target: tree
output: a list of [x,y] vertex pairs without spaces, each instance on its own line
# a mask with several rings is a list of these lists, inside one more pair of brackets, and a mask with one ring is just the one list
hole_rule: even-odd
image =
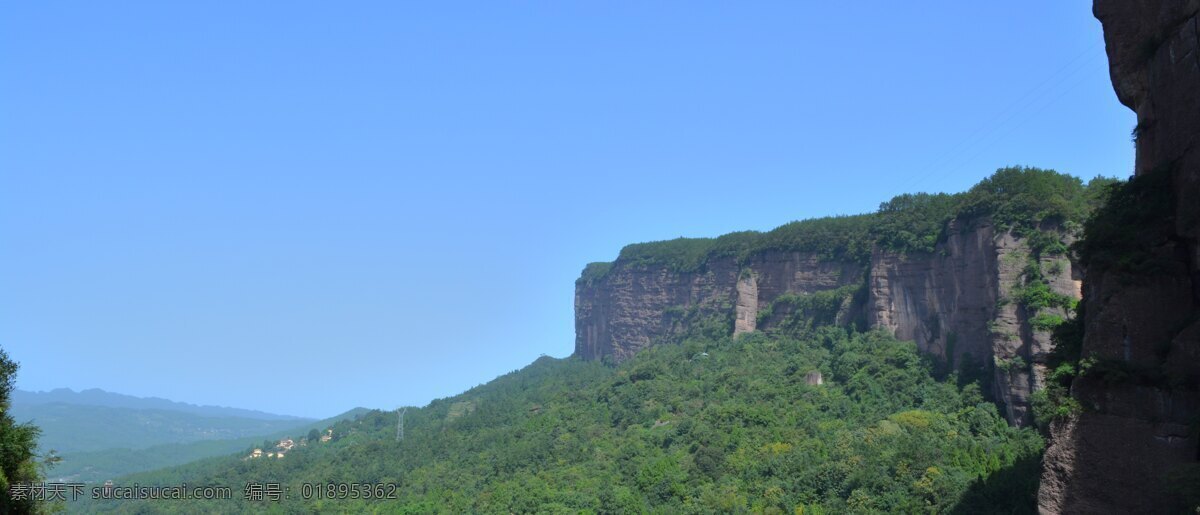
[[0,348],[0,513],[34,513],[37,507],[33,499],[14,500],[9,492],[11,485],[38,481],[39,473],[35,458],[36,440],[40,430],[29,424],[17,424],[9,413],[10,397],[19,365],[10,359],[4,350]]

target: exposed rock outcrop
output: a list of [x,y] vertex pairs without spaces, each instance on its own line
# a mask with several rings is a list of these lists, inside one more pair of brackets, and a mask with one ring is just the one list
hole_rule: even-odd
[[629,263],[618,260],[601,279],[577,281],[575,301],[576,325],[576,354],[588,359],[624,360],[657,340],[685,330],[689,321],[715,314],[733,316],[734,322],[730,328],[742,332],[755,330],[759,307],[786,293],[814,293],[861,282],[864,269],[863,264],[822,261],[811,253],[781,252],[756,256],[742,267],[732,257],[709,260],[701,269],[692,271],[674,271],[670,267]]
[[865,286],[866,296],[841,298],[831,321],[843,324],[862,317],[870,327],[888,329],[899,338],[915,340],[920,350],[940,358],[952,367],[969,364],[992,375],[993,394],[1006,405],[1008,420],[1019,425],[1030,423],[1030,395],[1044,377],[1041,364],[1049,346],[1049,334],[1032,328],[1030,320],[1034,313],[1018,304],[1012,294],[1023,285],[1026,270],[1034,263],[1049,280],[1051,291],[1066,298],[1079,298],[1075,267],[1064,257],[1045,256],[1038,262],[1028,242],[982,219],[970,223],[955,221],[947,229],[948,238],[931,253],[901,254],[876,248],[866,260],[831,260],[800,252],[762,252],[739,264],[732,257],[710,259],[697,271],[677,272],[667,267],[617,260],[602,277],[578,281],[576,293],[576,354],[591,359],[625,360],[647,345],[685,330],[690,322],[713,314],[732,317],[729,329],[734,335],[755,330],[769,330],[781,324],[789,313],[773,304],[786,294],[806,295]]
[[1052,440],[1046,454],[1038,507],[1045,513],[1156,513],[1200,509],[1187,504],[1186,495],[1200,494],[1200,440],[1197,421],[1200,416],[1200,237],[1200,23],[1200,1],[1154,1],[1095,0],[1094,13],[1103,25],[1112,81],[1119,100],[1137,113],[1135,181],[1163,190],[1166,214],[1152,223],[1130,228],[1140,233],[1163,234],[1140,249],[1155,266],[1136,270],[1108,263],[1088,264],[1084,284],[1084,331],[1080,358],[1122,373],[1103,376],[1085,373],[1071,384],[1071,396],[1082,404],[1081,414],[1052,425]]
[[734,335],[755,331],[757,324],[759,293],[757,283],[757,274],[748,270],[741,274],[738,280],[736,290],[735,315]]
[[[921,351],[941,358],[954,368],[967,363],[990,365],[994,396],[1004,407],[1009,421],[1021,425],[1031,423],[1030,396],[1040,386],[1044,376],[1044,358],[1050,350],[1050,333],[1035,329],[1030,320],[1038,313],[1019,304],[1016,294],[1024,285],[1026,268],[1034,262],[1050,281],[1050,291],[1068,298],[1078,299],[1077,270],[1066,257],[1046,256],[1038,258],[1026,240],[1017,238],[1009,231],[997,232],[992,223],[980,222],[964,228],[960,221],[953,221],[947,231],[949,236],[935,253],[912,259],[876,249],[871,262],[869,326],[892,330],[897,338],[914,340]],[[1041,309],[1065,316],[1061,307]]]

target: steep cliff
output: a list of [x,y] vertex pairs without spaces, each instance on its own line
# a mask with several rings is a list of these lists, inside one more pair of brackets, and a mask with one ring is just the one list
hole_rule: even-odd
[[1158,513],[1200,510],[1200,246],[1200,47],[1200,1],[1144,1],[1095,0],[1094,13],[1102,22],[1113,84],[1119,100],[1137,113],[1135,178],[1116,192],[1086,229],[1080,252],[1085,269],[1081,340],[1063,351],[1079,363],[1080,374],[1070,384],[1070,397],[1081,409],[1055,423],[1046,456],[1038,506],[1046,513]]
[[[768,233],[738,233],[715,239],[681,240],[628,246],[613,263],[596,263],[586,268],[576,287],[576,354],[585,358],[623,361],[643,348],[682,333],[701,322],[724,334],[792,329],[830,323],[885,329],[902,339],[915,340],[919,348],[951,369],[978,370],[1013,424],[1030,424],[1031,393],[1044,381],[1044,358],[1050,347],[1049,331],[1079,297],[1078,269],[1064,253],[1071,236],[1061,219],[1016,222],[996,209],[980,214],[965,207],[984,195],[976,192],[949,203],[942,196],[900,209],[857,217],[845,231],[821,231],[822,220],[799,222]],[[947,205],[924,236],[908,239],[929,245],[919,249],[892,244],[888,227],[909,218],[925,218],[928,205]]]
[[[1050,349],[1049,329],[1040,321],[1064,317],[1069,306],[1048,302],[1043,306],[1029,305],[1022,295],[1032,279],[1045,278],[1052,299],[1079,299],[1078,270],[1065,256],[1040,253],[1030,246],[1029,238],[1017,238],[1012,231],[997,231],[994,225],[985,221],[969,225],[956,221],[949,224],[947,240],[934,253],[907,259],[899,253],[877,250],[872,257],[869,280],[870,286],[869,326],[890,329],[898,338],[914,340],[921,351],[938,357],[956,370],[961,365],[978,365],[981,358],[989,366],[995,398],[1003,404],[1009,421],[1022,425],[1031,423],[1031,393],[1040,387],[1045,374],[1043,362]],[[1070,239],[1056,230],[1060,240]]]
[[618,259],[603,276],[595,279],[583,278],[577,282],[575,301],[576,323],[576,354],[589,359],[609,359],[619,362],[660,339],[683,331],[691,321],[719,317],[732,317],[730,329],[737,333],[756,330],[759,308],[786,294],[808,294],[861,283],[864,270],[863,264],[846,261],[827,261],[807,252],[768,252],[757,256],[741,265],[732,256],[708,260],[699,270],[678,271],[662,264],[638,264]]

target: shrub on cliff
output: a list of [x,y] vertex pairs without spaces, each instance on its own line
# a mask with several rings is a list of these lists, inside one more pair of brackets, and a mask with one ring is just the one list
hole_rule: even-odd
[[1129,181],[1104,184],[1100,196],[1102,206],[1094,212],[1084,225],[1084,236],[1074,245],[1081,262],[1092,271],[1112,270],[1133,274],[1155,273],[1162,262],[1170,263],[1172,259],[1162,259],[1154,254],[1155,250],[1163,246],[1170,236],[1173,223],[1171,219],[1175,203],[1169,170],[1159,170],[1133,178]]

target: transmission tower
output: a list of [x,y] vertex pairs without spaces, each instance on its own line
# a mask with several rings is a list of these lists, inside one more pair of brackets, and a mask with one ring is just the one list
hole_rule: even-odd
[[399,442],[403,440],[404,436],[404,417],[407,407],[398,410],[398,420],[396,434],[396,441]]

